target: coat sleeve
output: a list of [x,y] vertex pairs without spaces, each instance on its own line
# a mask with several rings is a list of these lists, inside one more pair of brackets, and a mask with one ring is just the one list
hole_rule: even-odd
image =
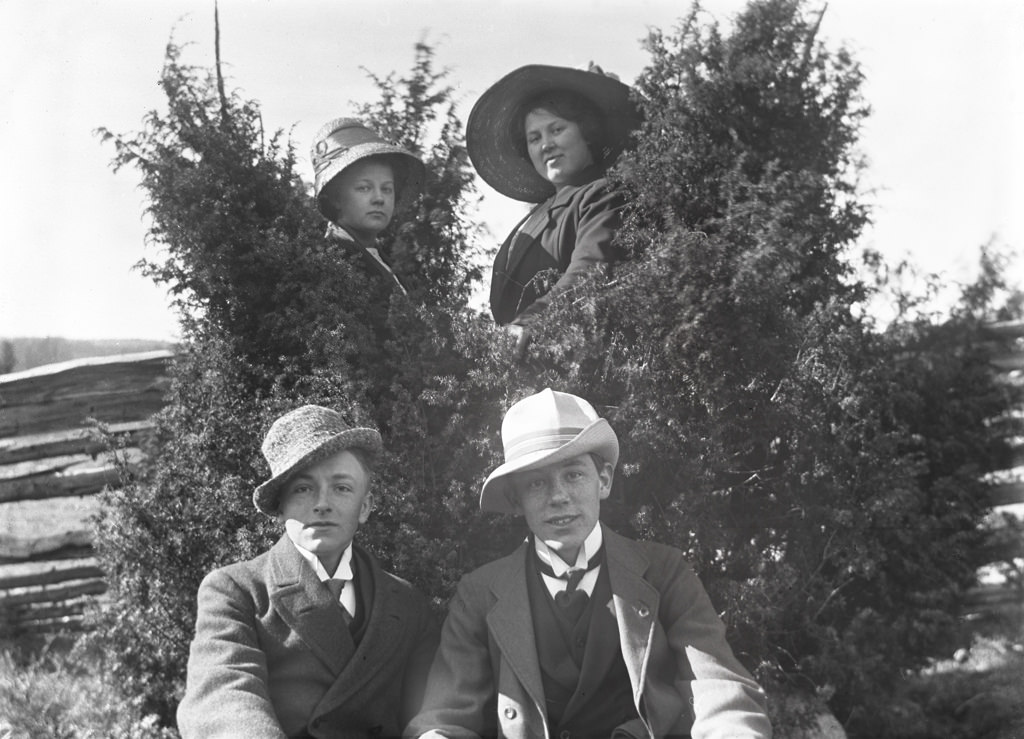
[[568,266],[549,291],[540,297],[515,318],[513,324],[527,326],[544,311],[552,298],[575,285],[596,266],[603,262],[614,262],[619,256],[613,245],[613,240],[622,223],[622,213],[627,202],[621,192],[611,187],[605,180],[584,190],[579,201],[565,211],[561,217],[564,221],[559,231],[559,238],[564,242],[557,245],[559,256],[569,255]]
[[207,575],[198,590],[198,609],[195,636],[191,646],[187,669],[186,693],[176,713],[182,739],[244,736],[248,739],[281,739],[286,736],[279,724],[268,693],[266,656],[257,641],[255,609],[251,598],[226,572],[218,570]]
[[747,738],[770,739],[773,730],[767,716],[763,691],[746,669],[739,663],[725,637],[725,627],[715,611],[706,591],[689,564],[680,554],[674,560],[661,594],[659,619],[664,629],[676,663],[677,692],[692,702],[694,720],[691,732],[692,739],[728,739]]
[[440,642],[430,672],[422,711],[408,725],[404,733],[405,737],[448,737],[452,739],[474,738],[496,734],[494,719],[496,700],[495,678],[490,659],[485,604],[473,598],[473,589],[462,580],[449,606],[449,611],[442,628]]
[[408,660],[403,679],[403,712],[401,716],[402,727],[420,712],[424,701],[427,679],[439,642],[439,623],[426,600],[417,593],[413,607],[420,613],[417,632],[414,638],[415,647]]

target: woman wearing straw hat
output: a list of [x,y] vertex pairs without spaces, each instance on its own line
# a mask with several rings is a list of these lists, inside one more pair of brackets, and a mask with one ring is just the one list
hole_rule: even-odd
[[[569,288],[596,264],[611,261],[617,256],[612,242],[626,201],[604,177],[640,122],[640,114],[630,99],[629,87],[593,66],[588,70],[531,64],[511,72],[488,89],[475,104],[467,123],[467,150],[478,173],[492,188],[514,199],[537,204],[504,241],[493,265],[490,303],[495,322],[528,328],[554,295]],[[540,283],[540,273],[554,269],[560,276],[552,287]]]
[[382,257],[377,246],[377,237],[390,223],[395,214],[406,210],[421,191],[425,170],[421,160],[409,152],[384,140],[358,120],[350,118],[339,118],[328,122],[316,134],[311,154],[315,174],[314,191],[318,209],[331,223],[327,233],[329,238],[359,254],[364,267],[372,273],[379,274],[387,284],[407,292],[392,269]]

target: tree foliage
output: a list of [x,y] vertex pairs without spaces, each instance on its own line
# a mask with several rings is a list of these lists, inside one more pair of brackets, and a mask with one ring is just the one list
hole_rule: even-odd
[[461,573],[510,549],[525,533],[521,520],[478,514],[478,485],[500,459],[500,417],[512,402],[547,385],[586,396],[613,423],[624,451],[603,519],[625,534],[674,544],[690,554],[728,625],[736,651],[766,684],[814,690],[869,736],[880,713],[867,710],[901,674],[943,648],[956,622],[958,597],[972,581],[986,489],[981,476],[1006,460],[988,421],[1018,399],[993,382],[980,322],[995,315],[1000,266],[991,254],[982,280],[966,289],[961,309],[943,324],[903,318],[881,332],[860,307],[870,288],[855,277],[849,252],[869,215],[857,189],[859,128],[868,111],[860,96],[861,70],[845,50],[832,51],[816,38],[820,15],[794,0],[752,2],[727,35],[696,7],[670,35],[654,30],[646,44],[652,60],[635,85],[646,123],[615,174],[634,202],[619,238],[634,257],[608,280],[598,275],[553,302],[524,362],[513,361],[512,340],[467,303],[479,279],[476,225],[470,219],[472,180],[446,74],[434,71],[432,48],[419,43],[409,74],[372,76],[381,98],[357,109],[373,128],[425,158],[428,186],[414,213],[387,232],[384,247],[410,294],[378,292],[322,237],[323,227],[280,131],[266,138],[256,104],[220,93],[214,77],[184,65],[172,44],[162,76],[169,110],[148,116],[144,130],[130,137],[104,133],[116,148],[115,166],[137,166],[149,197],[150,237],[164,252],[142,268],[177,295],[186,338],[174,369],[174,384],[144,476],[109,495],[99,537],[112,582],[113,600],[103,613],[126,683],[169,720],[180,696],[198,582],[209,568],[258,553],[277,533],[251,509],[250,492],[267,474],[257,449],[272,418],[302,402],[324,403],[382,431],[386,453],[376,484],[378,507],[358,536],[389,565],[443,604]]

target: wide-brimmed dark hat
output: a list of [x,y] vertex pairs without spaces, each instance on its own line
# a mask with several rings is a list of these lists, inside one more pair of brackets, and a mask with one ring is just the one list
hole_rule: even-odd
[[422,190],[425,177],[425,166],[417,156],[383,139],[357,119],[339,118],[326,123],[316,134],[311,151],[311,159],[315,173],[314,193],[317,206],[321,213],[331,221],[334,217],[329,208],[325,209],[322,197],[325,187],[345,169],[361,159],[373,156],[385,155],[392,162],[395,172],[397,190],[396,195],[395,211],[400,212],[408,208]]
[[262,452],[270,467],[271,477],[254,490],[253,499],[256,508],[268,516],[276,517],[278,510],[278,499],[281,487],[299,469],[316,463],[344,449],[359,448],[369,454],[372,461],[377,459],[382,449],[381,436],[373,428],[349,427],[337,411],[317,405],[304,405],[277,419],[270,428],[261,447]]
[[514,513],[511,497],[510,475],[539,468],[591,452],[598,454],[614,468],[618,461],[619,449],[617,437],[607,420],[599,417],[590,402],[571,394],[546,389],[514,404],[507,412],[503,420],[501,431],[505,462],[490,473],[481,490],[479,504],[482,511],[502,513]]
[[466,137],[469,156],[480,177],[498,192],[515,199],[528,202],[542,202],[554,193],[555,187],[537,172],[530,160],[524,157],[515,142],[522,138],[520,113],[522,105],[532,98],[545,92],[557,90],[568,90],[584,96],[596,106],[604,116],[605,141],[604,162],[611,164],[628,143],[630,133],[641,124],[641,114],[630,98],[630,88],[613,76],[603,73],[600,68],[592,65],[590,70],[541,65],[528,65],[515,70],[501,79],[484,92],[473,107],[467,122]]

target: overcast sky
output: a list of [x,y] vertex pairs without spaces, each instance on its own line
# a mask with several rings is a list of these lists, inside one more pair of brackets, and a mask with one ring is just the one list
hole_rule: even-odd
[[[0,228],[0,336],[61,336],[75,338],[175,338],[177,326],[162,290],[131,269],[142,256],[157,257],[154,247],[145,245],[141,194],[134,171],[110,172],[111,150],[92,133],[99,125],[124,134],[138,130],[147,110],[164,108],[157,82],[168,38],[187,45],[185,62],[206,67],[213,65],[213,1],[205,0],[0,0],[0,162],[3,168]],[[1024,2],[1009,0],[830,0],[821,33],[834,47],[842,41],[855,53],[867,76],[864,92],[874,111],[859,146],[872,162],[865,185],[872,187],[875,223],[858,245],[879,248],[891,261],[906,256],[923,268],[944,273],[950,283],[973,279],[978,247],[994,236],[1024,255]],[[436,47],[436,64],[450,69],[449,81],[457,87],[463,116],[490,82],[529,62],[581,67],[592,59],[630,83],[649,60],[641,42],[651,27],[670,31],[690,4],[657,0],[379,0],[361,3],[335,0],[221,0],[222,55],[233,87],[261,103],[266,127],[291,130],[305,179],[312,179],[307,154],[312,133],[324,122],[375,96],[361,66],[381,75],[410,68],[414,43],[424,38]],[[481,182],[488,204],[483,213],[498,240],[518,212]],[[709,0],[703,6],[725,23],[744,5],[734,0]],[[1024,282],[1024,256],[1016,271]]]

